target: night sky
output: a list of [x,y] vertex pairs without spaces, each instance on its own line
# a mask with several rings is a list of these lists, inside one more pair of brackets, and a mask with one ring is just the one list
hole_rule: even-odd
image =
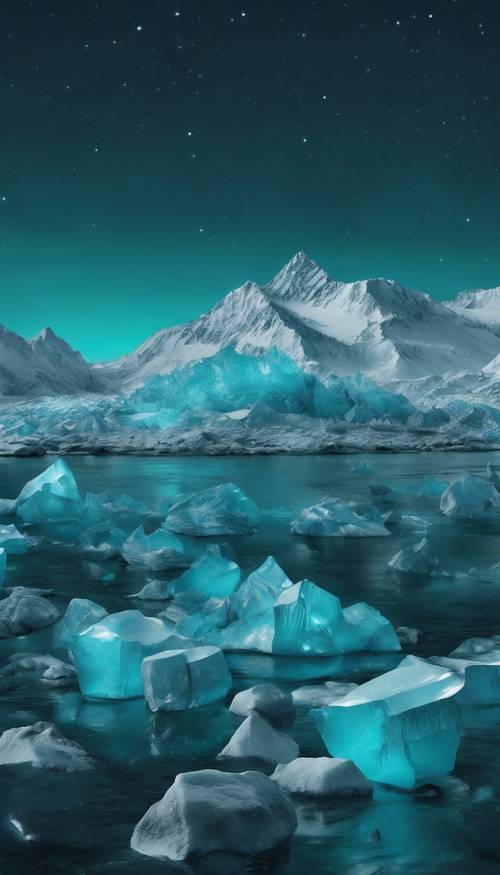
[[58,2],[3,0],[1,9],[0,84],[1,120],[0,222],[1,322],[28,337],[47,323],[91,359],[109,358],[130,350],[156,329],[198,316],[229,290],[249,278],[265,282],[300,248],[340,280],[385,275],[444,299],[466,287],[500,285],[500,3],[496,0],[447,0],[404,2],[313,0],[117,0]]

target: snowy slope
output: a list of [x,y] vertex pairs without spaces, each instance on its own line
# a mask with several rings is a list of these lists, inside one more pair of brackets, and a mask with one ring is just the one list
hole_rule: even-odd
[[265,287],[249,282],[229,294],[206,314],[188,324],[159,331],[128,356],[98,366],[100,373],[106,374],[120,389],[138,386],[152,374],[169,372],[183,363],[209,355],[230,344],[240,352],[260,353],[272,346],[278,347],[305,368],[323,373],[350,374],[358,370],[382,382],[417,379],[428,375],[462,371],[477,373],[500,352],[500,339],[489,328],[476,324],[424,294],[406,289],[392,280],[374,279],[345,283],[332,279],[301,251]]
[[104,391],[109,389],[107,381],[102,379],[84,359],[63,340],[55,335],[50,328],[46,328],[29,342],[13,332],[0,325],[0,395],[28,397]]
[[487,326],[500,335],[500,287],[495,288],[467,290],[460,293],[456,299],[444,302],[446,306],[461,316]]

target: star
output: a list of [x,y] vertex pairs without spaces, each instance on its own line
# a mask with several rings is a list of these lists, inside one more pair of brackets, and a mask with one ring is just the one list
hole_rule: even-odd
[[143,28],[142,25],[138,25],[136,28],[136,30],[140,32]]

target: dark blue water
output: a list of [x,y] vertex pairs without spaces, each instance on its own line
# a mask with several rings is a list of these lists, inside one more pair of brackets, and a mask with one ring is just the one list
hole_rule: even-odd
[[[50,690],[32,686],[0,694],[0,730],[45,719],[55,722],[67,736],[76,740],[99,759],[99,769],[95,773],[55,774],[25,766],[0,769],[0,873],[127,873],[186,872],[214,874],[245,872],[297,875],[314,866],[315,872],[372,875],[376,873],[495,872],[500,864],[500,711],[485,709],[467,715],[454,779],[428,796],[388,792],[370,801],[297,802],[300,826],[290,845],[256,860],[210,856],[190,867],[158,862],[137,855],[127,847],[133,827],[149,805],[161,797],[179,771],[215,766],[214,758],[234,729],[234,719],[223,705],[178,715],[151,715],[141,700],[109,704],[84,701],[76,689]],[[159,498],[232,480],[246,490],[264,512],[257,534],[229,539],[245,572],[255,567],[271,553],[293,579],[308,577],[338,595],[344,604],[366,599],[398,625],[418,626],[427,636],[413,651],[422,655],[448,652],[466,637],[498,633],[499,596],[495,585],[461,583],[452,577],[404,580],[388,570],[387,562],[412,536],[371,539],[306,539],[289,535],[293,514],[328,493],[356,500],[369,500],[368,478],[351,473],[351,466],[365,458],[374,466],[376,479],[405,486],[430,474],[451,478],[460,472],[483,472],[487,461],[500,465],[500,453],[292,457],[195,458],[75,457],[68,460],[83,490],[123,492],[152,504]],[[117,577],[111,586],[92,579],[80,557],[70,552],[38,552],[10,559],[7,585],[47,586],[55,590],[51,600],[63,611],[72,596],[88,597],[115,611],[133,606],[126,596],[144,585],[145,575],[118,562],[111,563]],[[453,522],[440,516],[437,501],[407,496],[396,500],[398,509],[420,514],[430,522],[429,543],[443,570],[451,572],[496,563],[500,558],[500,522]],[[300,660],[232,656],[231,662],[236,690],[260,678],[273,678],[291,688],[314,678],[333,677],[360,680],[387,667],[383,658],[359,660]],[[0,497],[14,497],[23,484],[47,466],[48,459],[0,459]],[[13,651],[55,652],[51,629],[0,643],[0,662]],[[300,716],[292,732],[306,755],[323,754],[322,744],[307,716]]]

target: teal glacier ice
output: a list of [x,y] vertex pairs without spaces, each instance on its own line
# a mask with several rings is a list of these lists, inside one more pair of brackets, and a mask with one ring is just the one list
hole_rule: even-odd
[[375,537],[386,536],[390,534],[389,530],[385,527],[383,518],[379,511],[372,505],[352,502],[346,502],[341,499],[327,496],[317,504],[304,510],[292,525],[292,533],[311,536],[330,537]]
[[477,637],[465,640],[456,648],[450,653],[450,657],[457,658],[475,660],[480,662],[484,660],[485,662],[500,660],[500,635],[495,635],[491,638],[481,637]]
[[463,681],[456,673],[442,666],[432,665],[424,660],[411,656],[405,658],[397,668],[359,686],[340,700],[331,705],[312,712],[330,756],[351,759],[368,780],[407,789],[448,774],[453,770],[460,739],[460,709],[455,696],[462,689]]
[[433,657],[429,660],[434,664],[440,665],[457,673],[463,682],[463,686],[457,695],[457,701],[461,704],[481,706],[500,706],[500,656],[498,652],[490,655],[484,654],[481,660],[467,659],[462,659],[454,657]]
[[272,556],[268,556],[266,560],[239,585],[231,600],[233,609],[238,616],[242,618],[249,615],[256,615],[261,614],[273,607],[277,598],[283,590],[292,586],[292,582]]
[[131,840],[132,849],[148,856],[178,861],[200,857],[215,851],[232,852],[236,854],[255,855],[280,845],[292,835],[298,823],[293,804],[278,786],[265,775],[255,772],[236,774],[207,769],[178,775],[161,800],[150,807],[135,828]]
[[2,586],[5,578],[6,570],[6,552],[4,548],[0,546],[0,589]]
[[71,470],[64,460],[58,459],[37,477],[25,484],[18,496],[16,506],[16,512],[26,523],[41,523],[49,521],[64,521],[78,518],[82,511],[82,502],[78,486]]
[[142,673],[145,699],[151,711],[165,710],[180,711],[204,706],[224,698],[230,688],[232,680],[222,652],[219,648],[212,646],[204,646],[162,652],[146,657],[142,663]]
[[107,615],[107,611],[102,606],[91,600],[82,598],[74,598],[69,603],[55,633],[55,640],[61,646],[71,650],[74,638],[85,629],[101,620]]
[[135,530],[123,544],[121,553],[127,563],[141,565],[155,571],[171,568],[178,568],[187,567],[200,556],[202,549],[187,537],[180,537],[162,526],[147,535],[142,525]]
[[426,575],[431,573],[437,566],[438,560],[430,555],[428,539],[425,537],[416,543],[404,548],[394,555],[388,565],[398,572],[420,575]]
[[179,639],[173,636],[173,641],[169,631],[160,619],[144,616],[140,611],[128,610],[106,616],[93,625],[85,629],[73,639],[72,646],[80,688],[84,696],[92,698],[122,699],[139,697],[144,694],[141,665],[144,658],[167,648],[170,637],[173,646],[179,646]]
[[7,554],[21,555],[27,552],[28,547],[28,543],[24,535],[19,532],[14,524],[0,526],[0,547],[4,549]]
[[211,545],[202,556],[198,559],[178,578],[171,582],[169,588],[172,593],[177,593],[189,591],[195,591],[202,592],[206,599],[213,598],[221,599],[231,595],[239,584],[241,575],[240,569],[236,562],[223,556],[219,545]]
[[231,483],[226,483],[182,498],[174,502],[166,516],[164,524],[168,529],[181,534],[199,536],[212,536],[250,533],[254,531],[259,519],[258,509],[248,496],[237,486]]
[[492,517],[500,514],[500,494],[492,483],[479,477],[471,475],[464,475],[456,480],[446,489],[441,498],[440,509],[444,515],[458,519],[480,519]]

